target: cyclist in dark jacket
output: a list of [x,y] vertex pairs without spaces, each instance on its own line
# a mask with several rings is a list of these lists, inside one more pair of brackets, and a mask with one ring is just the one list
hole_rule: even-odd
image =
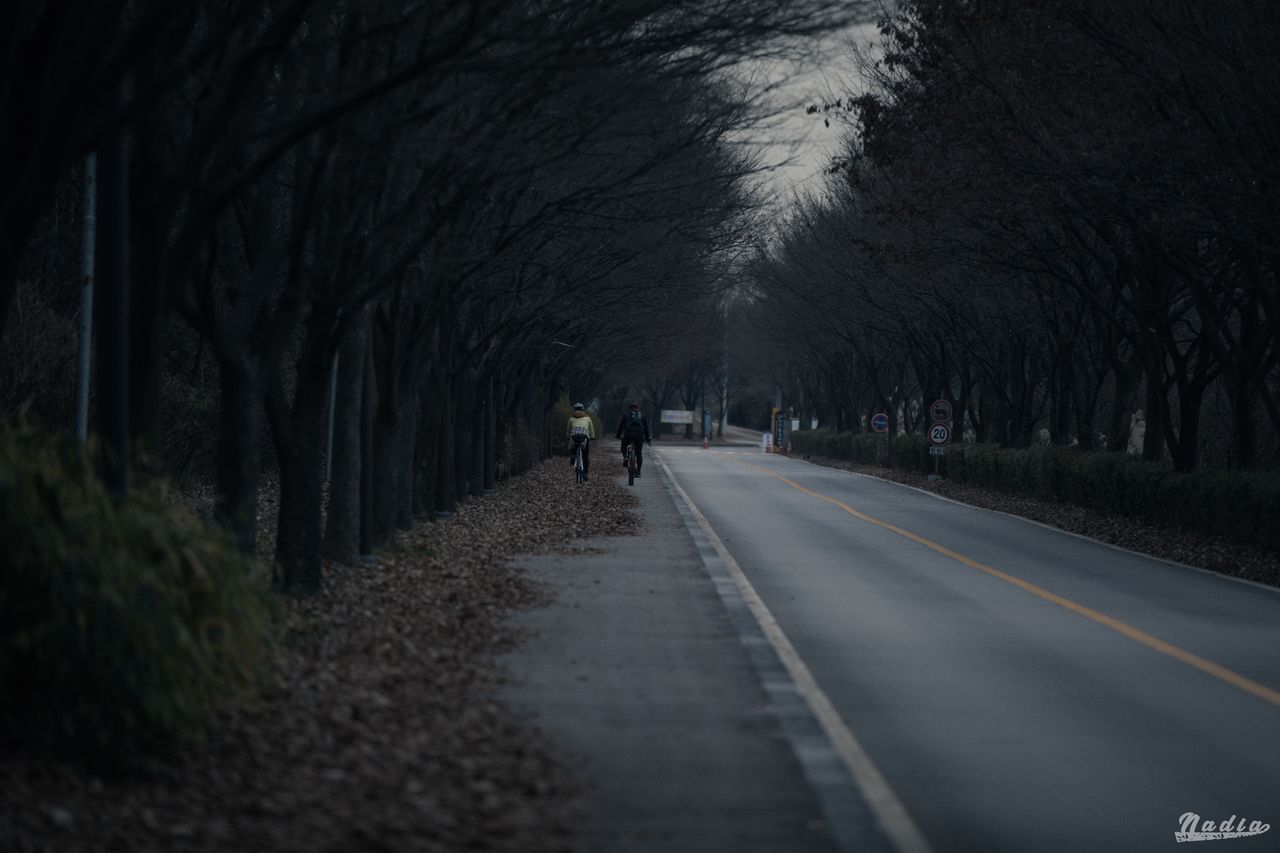
[[651,443],[650,429],[647,419],[640,410],[640,405],[638,401],[631,401],[628,405],[628,410],[623,415],[614,436],[621,440],[621,450],[624,468],[626,464],[626,452],[628,444],[633,444],[635,448],[636,460],[636,473],[639,477],[642,464],[642,447],[645,442]]

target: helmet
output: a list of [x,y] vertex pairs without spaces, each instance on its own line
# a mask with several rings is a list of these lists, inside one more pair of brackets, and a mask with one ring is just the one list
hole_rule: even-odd
[[585,410],[585,406],[581,402],[577,402],[573,404],[573,410]]

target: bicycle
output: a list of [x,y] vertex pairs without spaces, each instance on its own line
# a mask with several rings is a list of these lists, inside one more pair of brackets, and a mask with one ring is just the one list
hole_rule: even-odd
[[584,463],[583,454],[583,448],[587,439],[585,435],[574,435],[572,443],[573,465],[575,472],[575,481],[580,484],[586,480],[587,476]]
[[635,442],[628,442],[626,449],[626,466],[628,474],[628,486],[634,485],[635,478],[637,474],[637,470],[635,446]]

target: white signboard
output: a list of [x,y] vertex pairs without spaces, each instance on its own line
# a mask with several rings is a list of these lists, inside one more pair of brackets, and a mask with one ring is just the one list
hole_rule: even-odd
[[934,445],[942,445],[948,442],[950,434],[949,428],[944,424],[939,423],[931,426],[929,433],[929,440]]
[[762,433],[762,446],[763,452],[768,453],[772,452],[773,437],[771,433]]
[[692,424],[694,421],[694,412],[681,410],[661,410],[660,417],[660,422],[664,423],[681,424]]

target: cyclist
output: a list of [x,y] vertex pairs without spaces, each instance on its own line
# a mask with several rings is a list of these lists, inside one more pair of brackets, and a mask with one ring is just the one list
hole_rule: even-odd
[[569,440],[570,460],[570,465],[574,465],[573,452],[574,444],[581,444],[582,448],[584,481],[588,479],[589,465],[589,451],[590,441],[596,438],[593,421],[587,414],[584,406],[581,402],[573,403],[573,411],[567,422],[566,433]]
[[642,463],[642,442],[651,443],[649,424],[646,418],[640,410],[640,405],[638,401],[629,401],[628,409],[623,415],[614,436],[621,440],[621,451],[623,458],[623,466],[626,467],[626,452],[629,444],[634,445],[636,458],[636,476],[640,476],[640,470]]

